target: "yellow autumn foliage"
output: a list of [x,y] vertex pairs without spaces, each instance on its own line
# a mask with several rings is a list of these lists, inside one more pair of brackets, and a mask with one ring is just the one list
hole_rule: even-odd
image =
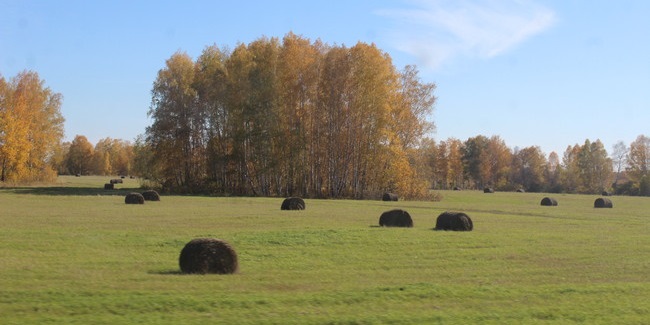
[[63,136],[63,124],[64,120],[60,112],[62,96],[57,93],[53,93],[44,83],[35,72],[25,71],[20,73],[8,82],[0,77],[0,181],[14,183],[52,181],[57,175],[48,161],[53,155]]

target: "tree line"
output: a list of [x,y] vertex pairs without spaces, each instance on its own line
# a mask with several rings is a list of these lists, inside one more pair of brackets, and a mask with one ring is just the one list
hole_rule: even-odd
[[[650,196],[650,138],[641,134],[627,147],[622,141],[614,145],[612,153],[608,154],[600,140],[591,141],[587,139],[582,145],[568,146],[562,157],[552,151],[547,157],[538,146],[511,149],[499,136],[488,137],[479,135],[463,141],[453,138],[437,142],[429,138],[423,138],[420,146],[411,152],[409,163],[416,169],[430,189],[446,190],[457,189],[480,189],[488,187],[503,191],[523,190],[533,192],[578,193],[598,193],[605,191],[613,194]],[[151,159],[151,150],[144,148],[142,136],[137,140],[135,145],[128,141],[108,138],[102,139],[94,146],[83,135],[77,135],[72,142],[65,142],[55,150],[49,163],[61,175],[140,175],[149,178],[152,169],[145,163]]]
[[628,147],[622,142],[616,143],[610,156],[600,140],[591,141],[587,139],[582,145],[578,144],[568,146],[561,157],[555,152],[545,155],[538,146],[510,149],[499,136],[486,137],[481,135],[463,141],[451,138],[437,143],[430,139],[423,141],[420,152],[426,162],[423,167],[425,173],[431,181],[431,187],[435,189],[481,189],[487,187],[505,191],[523,190],[534,192],[575,193],[596,193],[607,192],[617,194],[650,196],[650,138],[641,134]]
[[62,142],[64,120],[60,112],[62,96],[48,88],[35,72],[25,71],[7,81],[0,76],[0,183],[19,183],[52,181],[57,174],[136,175],[159,183],[163,191],[222,195],[297,196],[325,198],[373,198],[386,191],[395,192],[406,198],[424,198],[433,189],[479,189],[490,187],[504,191],[524,190],[534,192],[597,193],[606,191],[618,194],[650,196],[650,138],[641,134],[628,146],[619,141],[609,155],[600,140],[567,146],[561,157],[555,151],[546,156],[538,146],[511,149],[499,136],[475,136],[463,141],[453,138],[436,141],[428,136],[434,124],[427,120],[436,99],[433,94],[436,85],[421,82],[414,67],[408,66],[399,71],[393,66],[389,56],[372,45],[359,43],[352,47],[334,46],[288,34],[282,40],[262,38],[247,45],[241,43],[232,52],[210,45],[195,61],[183,52],[174,53],[155,79],[149,113],[154,121],[135,142],[106,138],[93,145],[83,135],[77,135],[72,142]]
[[599,140],[568,146],[562,157],[553,152],[547,157],[538,146],[510,149],[500,137],[475,136],[464,141],[452,138],[437,143],[428,136],[434,124],[426,119],[435,104],[435,84],[422,82],[415,67],[409,66],[399,71],[393,66],[389,55],[372,45],[359,43],[350,48],[314,42],[290,33],[281,40],[262,38],[248,44],[240,44],[232,52],[209,45],[195,61],[183,52],[176,52],[159,72],[152,90],[152,102],[149,113],[154,122],[134,146],[137,166],[148,166],[148,176],[159,180],[165,189],[173,191],[199,191],[220,194],[273,196],[340,197],[358,198],[377,197],[381,192],[394,191],[405,197],[422,198],[432,189],[493,187],[498,190],[516,190],[579,193],[615,192],[620,194],[649,195],[648,160],[650,146],[645,136],[640,136],[628,148],[620,142],[611,158]]
[[20,184],[53,182],[58,175],[74,174],[113,175],[117,174],[128,175],[132,172],[133,145],[127,141],[107,138],[101,140],[94,146],[83,136],[78,135],[72,142],[62,142],[64,134],[64,119],[60,110],[63,98],[61,94],[52,91],[35,71],[22,71],[7,81],[0,74],[0,184]]
[[59,175],[133,175],[135,171],[133,167],[134,155],[133,145],[131,142],[119,139],[113,139],[109,137],[101,139],[94,145],[83,135],[76,135],[74,139],[70,142],[63,142],[57,149],[51,159],[51,163]]
[[[641,134],[627,147],[622,141],[615,144],[610,155],[599,140],[591,141],[587,139],[583,144],[568,145],[561,158],[555,151],[546,156],[538,146],[511,149],[499,136],[488,137],[479,135],[463,141],[453,138],[437,142],[429,138],[423,138],[419,147],[412,151],[409,161],[430,189],[446,190],[457,189],[481,189],[489,187],[502,191],[524,190],[532,192],[579,193],[599,193],[606,191],[613,194],[650,196],[650,138]],[[147,163],[151,158],[151,151],[143,147],[144,143],[141,136],[135,145],[128,141],[108,138],[102,139],[93,146],[83,135],[77,135],[72,142],[65,142],[55,150],[49,163],[60,174],[101,175],[137,175],[148,177],[151,170]]]
[[206,191],[218,194],[273,196],[337,197],[360,198],[374,197],[384,191],[396,191],[410,197],[427,196],[427,184],[412,161],[422,138],[434,125],[427,119],[435,101],[433,94],[435,85],[421,81],[415,68],[409,65],[399,72],[392,63],[390,56],[372,44],[358,43],[351,47],[328,45],[289,33],[281,40],[274,38],[261,38],[248,44],[240,44],[232,51],[208,46],[195,61],[183,52],[174,53],[159,72],[152,89],[152,102],[149,113],[153,121],[134,147],[145,158],[136,164],[149,166],[148,176],[159,180],[165,190],[180,192]]

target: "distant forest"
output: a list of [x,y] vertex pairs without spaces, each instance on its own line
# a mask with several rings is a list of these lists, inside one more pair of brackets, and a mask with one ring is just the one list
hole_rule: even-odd
[[[650,163],[650,138],[641,134],[629,147],[621,142],[614,146],[612,153],[608,155],[600,141],[591,142],[587,140],[581,145],[568,146],[561,159],[554,151],[546,157],[536,145],[520,149],[511,149],[497,136],[487,137],[480,135],[462,141],[452,138],[437,142],[427,137],[408,159],[423,177],[428,189],[450,190],[455,189],[483,189],[488,187],[501,191],[515,191],[567,193],[599,193],[606,191],[612,194],[650,196],[650,183],[647,176]],[[73,142],[64,142],[51,162],[59,174],[102,175],[138,175],[154,180],[152,171],[146,162],[151,153],[141,138],[134,144],[123,140],[107,138],[101,140],[94,146],[83,136],[77,136]],[[213,192],[209,194],[224,194]]]
[[351,47],[325,44],[288,33],[283,39],[261,38],[249,44],[240,44],[231,51],[209,45],[195,61],[185,53],[177,52],[168,59],[153,84],[149,113],[153,123],[133,142],[105,137],[93,146],[83,135],[77,135],[73,141],[62,143],[63,119],[59,111],[62,96],[46,88],[35,72],[24,72],[7,81],[0,76],[0,168],[3,184],[52,180],[58,174],[135,175],[148,180],[164,192],[220,195],[293,196],[316,198],[379,198],[383,192],[396,192],[401,198],[431,199],[431,189],[482,189],[488,187],[503,191],[582,193],[602,193],[650,196],[650,138],[641,134],[628,146],[621,142],[615,145],[610,155],[599,140],[570,145],[560,157],[555,151],[546,156],[538,146],[510,149],[499,136],[476,136],[462,141],[458,139],[434,140],[431,136],[435,124],[428,119],[435,105],[435,84],[422,82],[415,67],[407,66],[400,70],[393,65],[390,56],[372,44],[358,43]]

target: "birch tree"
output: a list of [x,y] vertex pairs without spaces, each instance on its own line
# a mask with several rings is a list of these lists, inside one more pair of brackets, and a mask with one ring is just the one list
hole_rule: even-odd
[[149,115],[153,120],[153,124],[146,129],[147,142],[151,144],[155,163],[160,165],[165,178],[163,182],[164,188],[173,188],[177,187],[185,190],[200,187],[203,180],[204,148],[204,135],[206,124],[204,112],[196,105],[197,93],[193,87],[195,71],[192,59],[186,53],[178,52],[166,61],[166,67],[160,70],[152,90],[152,100]]
[[46,87],[36,72],[24,71],[7,82],[0,76],[0,180],[18,182],[44,181],[53,180],[56,174],[48,160],[55,154],[55,149],[60,143],[63,136],[63,127],[64,119],[60,111],[62,100],[61,94],[55,93]]
[[632,181],[639,190],[639,194],[645,196],[650,196],[650,138],[644,135],[639,135],[634,141],[630,143],[627,159],[628,166],[627,171]]
[[67,168],[72,174],[81,175],[86,175],[93,172],[93,146],[84,135],[76,135],[70,145],[66,160]]

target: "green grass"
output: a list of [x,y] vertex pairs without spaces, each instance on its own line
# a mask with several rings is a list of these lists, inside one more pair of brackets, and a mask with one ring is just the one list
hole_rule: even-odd
[[[195,324],[212,323],[237,324],[644,324],[650,322],[650,284],[647,273],[650,268],[650,198],[613,197],[614,209],[593,209],[594,195],[551,195],[559,201],[558,207],[543,207],[538,204],[546,194],[522,193],[443,192],[441,202],[322,200],[307,200],[305,211],[280,211],[281,198],[229,198],[162,196],[161,201],[135,205],[124,205],[124,194],[137,188],[138,181],[128,179],[113,192],[101,189],[109,177],[62,177],[58,185],[47,188],[0,188],[0,324],[133,324],[138,323]],[[240,273],[232,275],[180,275],[177,257],[186,242],[197,237],[216,237],[230,242],[239,254]],[[474,221],[474,232],[432,232],[437,216],[445,210],[465,211]],[[415,228],[377,228],[380,213],[393,208],[403,208],[413,216]]]

